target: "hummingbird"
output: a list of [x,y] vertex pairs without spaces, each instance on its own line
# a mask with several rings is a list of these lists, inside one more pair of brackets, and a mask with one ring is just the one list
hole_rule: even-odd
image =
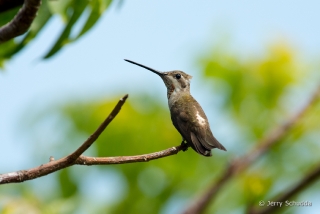
[[184,72],[179,70],[175,70],[166,72],[161,72],[130,60],[124,59],[128,62],[139,66],[151,71],[161,77],[167,89],[167,93],[168,103],[170,111],[172,123],[181,135],[182,137],[182,141],[181,145],[184,152],[189,146],[198,153],[204,156],[208,157],[212,156],[211,149],[217,148],[226,151],[225,147],[214,137],[210,129],[210,126],[207,118],[203,110],[197,101],[192,96],[190,93],[190,81],[192,77]]

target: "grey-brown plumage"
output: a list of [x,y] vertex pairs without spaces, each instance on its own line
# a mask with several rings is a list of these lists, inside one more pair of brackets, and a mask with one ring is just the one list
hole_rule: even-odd
[[182,136],[183,142],[186,141],[188,145],[192,147],[196,152],[204,156],[211,156],[211,149],[216,148],[227,151],[216,139],[211,132],[208,120],[203,110],[197,101],[191,96],[190,91],[190,82],[191,76],[183,72],[178,70],[167,72],[160,72],[156,70],[132,61],[124,59],[129,62],[145,68],[155,73],[161,77],[165,84],[167,88],[167,94],[169,107],[172,121],[175,127],[179,132]]

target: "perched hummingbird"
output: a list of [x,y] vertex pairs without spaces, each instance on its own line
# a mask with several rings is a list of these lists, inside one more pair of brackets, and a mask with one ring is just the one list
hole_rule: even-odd
[[125,61],[129,62],[147,69],[160,76],[164,82],[167,88],[167,95],[169,107],[173,124],[182,136],[182,144],[184,151],[190,146],[198,153],[204,156],[212,156],[211,151],[214,147],[226,151],[226,148],[218,142],[211,132],[208,120],[203,110],[197,101],[190,95],[190,81],[192,77],[182,71],[177,70],[166,72],[161,72],[130,60],[125,59]]

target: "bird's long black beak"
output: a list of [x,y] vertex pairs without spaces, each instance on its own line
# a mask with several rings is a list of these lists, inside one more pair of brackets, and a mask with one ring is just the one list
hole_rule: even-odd
[[162,76],[167,75],[165,73],[161,72],[146,66],[135,62],[127,59],[123,59],[128,62],[139,66],[151,71],[160,76]]

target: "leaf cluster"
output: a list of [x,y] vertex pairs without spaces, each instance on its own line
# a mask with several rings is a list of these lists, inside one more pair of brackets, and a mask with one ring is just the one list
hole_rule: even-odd
[[[37,37],[38,37],[41,30],[45,28],[55,16],[59,16],[63,21],[64,25],[62,31],[57,35],[57,39],[48,51],[42,58],[49,58],[56,54],[62,47],[75,41],[82,37],[85,34],[95,25],[106,9],[108,9],[112,2],[112,0],[80,0],[82,1],[74,0],[52,1],[44,0],[38,12],[38,14],[27,33],[19,38],[14,39],[0,45],[0,67],[4,67],[4,62],[22,50],[32,41]],[[15,8],[0,14],[0,26],[2,26],[9,22],[18,12],[19,8]],[[79,31],[74,31],[76,25],[81,26]]]

